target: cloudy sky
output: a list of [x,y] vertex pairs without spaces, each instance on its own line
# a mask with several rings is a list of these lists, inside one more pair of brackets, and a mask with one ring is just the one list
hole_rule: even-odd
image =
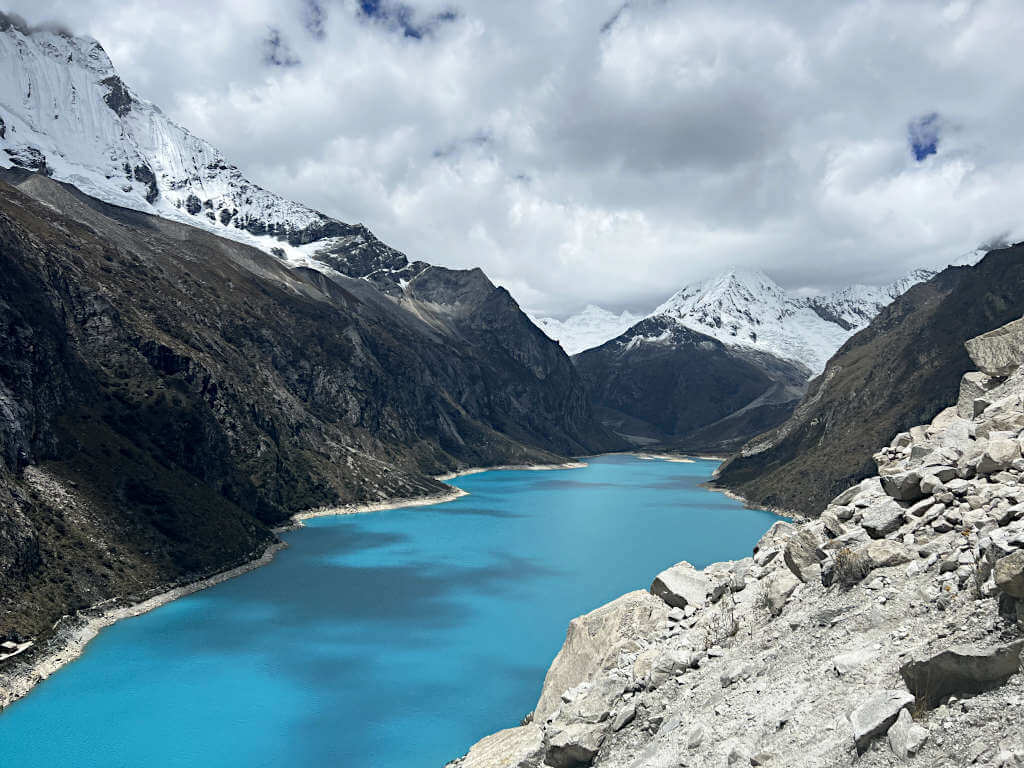
[[1018,0],[807,2],[803,0],[451,0],[173,0],[13,0],[8,7],[33,22],[53,19],[101,41],[128,84],[195,133],[211,141],[261,185],[347,221],[361,221],[411,257],[457,267],[479,265],[535,312],[565,314],[589,303],[647,311],[681,285],[731,266],[761,268],[789,289],[824,289],[852,282],[883,283],[916,266],[944,264],[983,243],[1024,235],[1024,14]]

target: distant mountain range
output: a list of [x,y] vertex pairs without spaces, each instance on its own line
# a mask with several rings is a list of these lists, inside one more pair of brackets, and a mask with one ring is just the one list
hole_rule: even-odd
[[732,269],[710,279],[687,285],[643,318],[624,311],[619,316],[592,304],[582,312],[562,320],[534,317],[534,322],[573,355],[627,333],[634,344],[665,343],[670,338],[661,330],[655,337],[632,331],[632,325],[644,319],[658,319],[657,327],[680,326],[714,338],[726,345],[761,351],[805,367],[810,375],[820,373],[829,357],[851,336],[866,325],[880,310],[912,285],[930,279],[936,272],[919,268],[898,281],[883,286],[853,285],[824,295],[802,296],[786,291],[761,271]]
[[530,314],[531,320],[552,339],[559,342],[568,354],[573,355],[601,344],[621,334],[644,317],[625,311],[617,314],[592,304],[580,312],[562,320]]

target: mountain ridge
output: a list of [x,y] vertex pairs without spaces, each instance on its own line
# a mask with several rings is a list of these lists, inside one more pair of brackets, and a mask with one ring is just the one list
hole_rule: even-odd
[[260,249],[288,263],[370,280],[386,291],[398,296],[402,285],[428,265],[413,261],[379,240],[362,224],[347,224],[301,204],[286,199],[249,181],[218,149],[168,118],[155,104],[144,99],[123,82],[103,47],[94,39],[47,28],[28,28],[0,15],[0,167],[20,167],[61,180],[104,202],[195,226]]

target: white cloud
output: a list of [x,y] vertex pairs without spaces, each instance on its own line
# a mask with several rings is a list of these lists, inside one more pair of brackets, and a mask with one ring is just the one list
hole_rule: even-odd
[[[905,0],[814,5],[790,0],[660,0],[496,3],[485,0],[395,0],[179,1],[111,0],[15,1],[11,9],[34,21],[53,18],[102,42],[128,83],[187,127],[217,145],[256,182],[346,220],[361,221],[411,257],[454,266],[480,265],[524,304],[542,312],[568,312],[590,303],[647,310],[681,285],[730,264],[760,267],[790,288],[890,280],[912,267],[949,260],[994,236],[1024,230],[1024,145],[1015,134],[1024,114],[1024,56],[1020,50],[1024,19],[1015,0]],[[918,163],[907,140],[910,124],[937,113],[938,150]],[[268,65],[268,49],[289,66]]]

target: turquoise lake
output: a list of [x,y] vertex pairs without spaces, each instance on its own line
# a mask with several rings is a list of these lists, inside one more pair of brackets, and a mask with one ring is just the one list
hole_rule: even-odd
[[647,588],[658,571],[685,558],[699,567],[715,561],[743,557],[776,517],[701,488],[717,462],[676,463],[616,455],[595,458],[583,469],[544,471],[491,471],[453,481],[471,494],[446,504],[315,520],[285,536],[290,545],[272,564],[104,630],[81,656],[0,715],[0,764],[21,768],[216,767],[438,768],[490,732],[515,725],[535,705],[547,667],[562,644],[569,620],[629,591]]

